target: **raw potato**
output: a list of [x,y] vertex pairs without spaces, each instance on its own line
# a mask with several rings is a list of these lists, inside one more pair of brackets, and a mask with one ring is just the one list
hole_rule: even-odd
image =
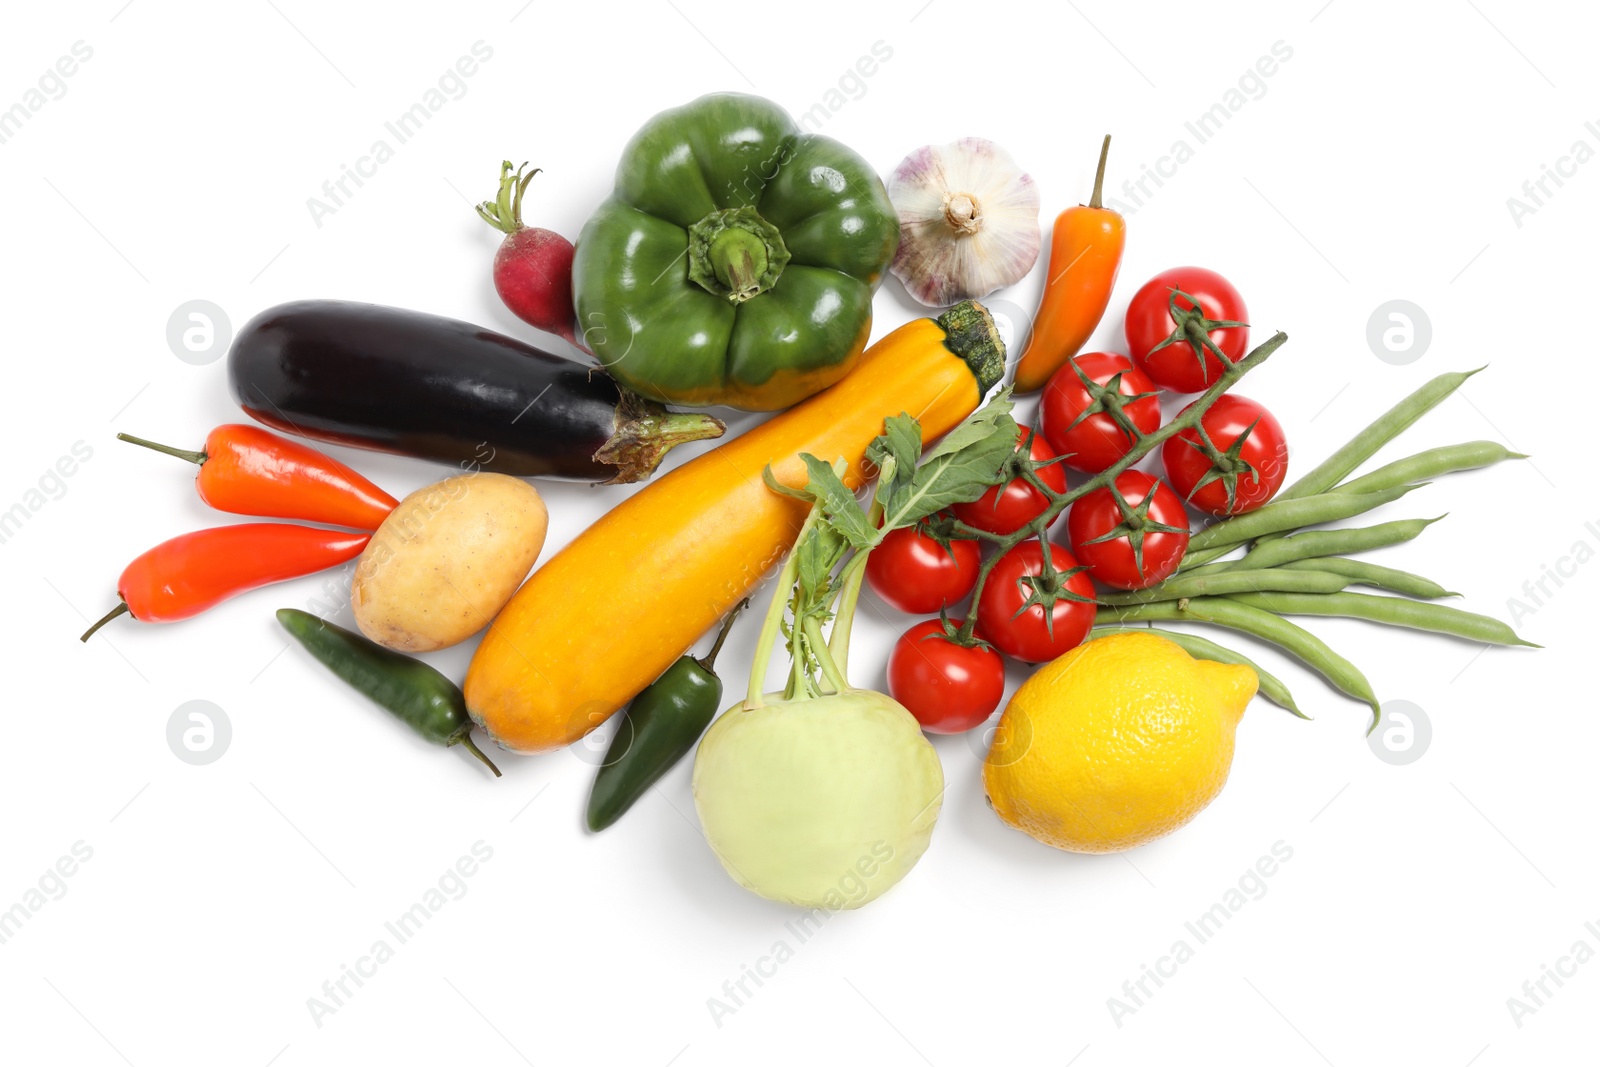
[[547,510],[537,490],[526,481],[501,474],[478,472],[450,477],[407,496],[379,528],[358,561],[351,592],[354,615],[360,630],[377,643],[403,652],[425,652],[454,645],[483,629],[508,601],[532,567],[542,549],[548,525]]

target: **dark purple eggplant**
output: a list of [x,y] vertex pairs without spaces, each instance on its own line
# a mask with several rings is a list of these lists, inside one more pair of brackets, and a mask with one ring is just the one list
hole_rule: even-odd
[[726,427],[706,414],[673,412],[620,386],[602,369],[568,360],[475,325],[429,314],[356,302],[309,300],[278,305],[252,318],[233,342],[228,359],[229,384],[236,400],[251,417],[277,430],[325,441],[520,476],[541,476],[609,483],[631,483],[651,476],[666,452],[678,444],[720,436]]

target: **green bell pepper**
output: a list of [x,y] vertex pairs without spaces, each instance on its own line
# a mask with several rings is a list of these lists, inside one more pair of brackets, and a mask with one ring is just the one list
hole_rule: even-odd
[[771,101],[744,94],[713,94],[655,116],[630,140],[618,165],[614,192],[587,222],[578,239],[573,267],[574,300],[584,340],[611,374],[642,395],[684,405],[724,404],[748,410],[778,410],[792,405],[841,379],[859,359],[870,333],[872,296],[899,244],[898,217],[877,174],[859,155],[832,139],[801,131],[787,113]]

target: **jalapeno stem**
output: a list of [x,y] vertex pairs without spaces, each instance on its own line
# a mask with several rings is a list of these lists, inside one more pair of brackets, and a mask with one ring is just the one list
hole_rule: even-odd
[[696,660],[699,666],[708,674],[714,674],[714,663],[731,629],[733,623],[738,616],[749,603],[748,597],[739,602],[724,619],[712,647],[705,656]]
[[460,745],[464,747],[491,770],[496,777],[501,777],[502,773],[494,763],[476,746],[471,737],[469,726],[468,728],[450,740],[446,746]]

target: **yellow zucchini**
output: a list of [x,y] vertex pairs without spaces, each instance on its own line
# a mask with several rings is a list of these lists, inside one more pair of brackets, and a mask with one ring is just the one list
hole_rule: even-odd
[[498,742],[514,750],[533,752],[565,746],[597,727],[658,676],[755,587],[793,545],[807,511],[806,503],[769,490],[761,475],[769,464],[780,483],[798,488],[808,481],[801,453],[850,463],[845,480],[854,489],[870,476],[863,455],[887,419],[905,411],[920,420],[925,441],[933,441],[974,411],[1004,370],[1004,347],[985,308],[969,300],[934,319],[920,319],[895,330],[868,350],[855,370],[834,386],[650,483],[604,516],[536,570],[495,619],[471,662],[464,689],[471,716]]

